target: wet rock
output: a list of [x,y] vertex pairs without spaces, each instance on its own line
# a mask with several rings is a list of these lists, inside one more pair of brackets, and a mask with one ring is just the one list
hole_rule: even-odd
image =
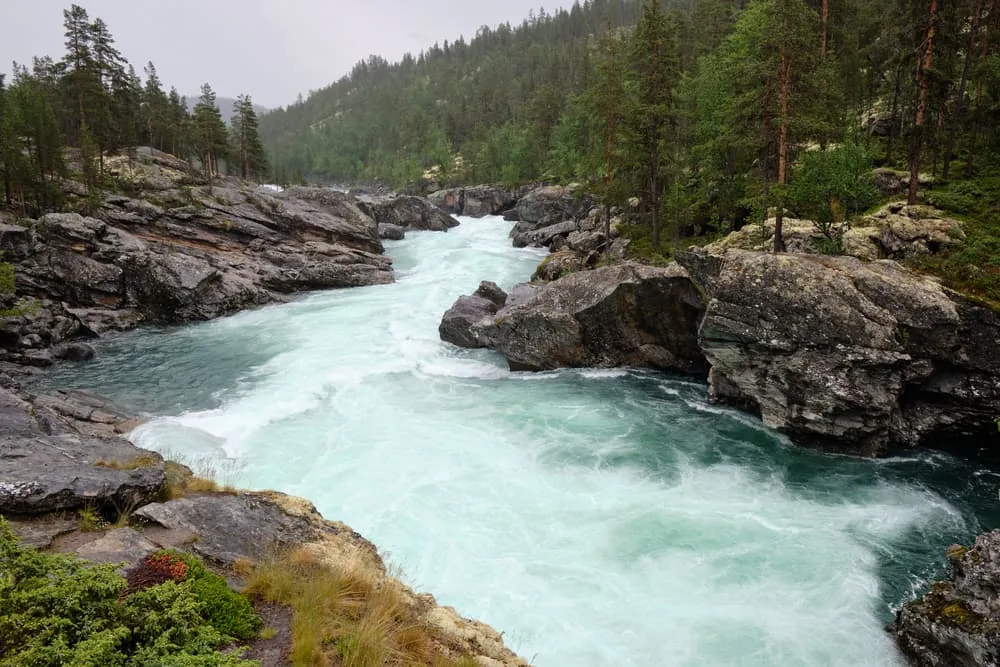
[[498,215],[510,209],[516,202],[518,197],[516,192],[499,186],[485,185],[471,187],[437,191],[428,196],[429,200],[439,208],[451,215],[472,217],[477,218],[492,215]]
[[848,257],[757,253],[730,249],[720,255],[706,252],[679,253],[678,258],[708,297],[708,307],[700,331],[700,345],[712,367],[709,377],[711,397],[761,413],[765,423],[800,442],[865,456],[882,455],[896,448],[918,445],[932,435],[946,441],[962,434],[995,434],[994,416],[1000,412],[1000,362],[992,351],[1000,340],[1000,315],[890,261],[864,262]]
[[1000,664],[1000,530],[979,536],[972,548],[953,546],[948,553],[950,570],[948,580],[933,584],[929,592],[901,608],[891,629],[902,651],[914,667],[975,667]]
[[449,321],[449,334],[474,346],[488,346],[504,354],[513,370],[544,370],[565,367],[583,367],[642,366],[688,373],[703,373],[706,369],[704,358],[698,348],[696,332],[704,306],[698,293],[683,269],[675,265],[664,269],[626,264],[573,275],[543,286],[519,286],[508,296],[505,307],[490,318],[487,301],[466,296],[459,300]]
[[459,222],[426,199],[414,196],[400,196],[373,198],[360,200],[362,207],[380,224],[389,224],[408,229],[439,231],[446,231],[451,228],[458,226]]
[[403,227],[391,224],[383,223],[378,225],[379,237],[385,240],[403,240],[405,237],[405,230]]
[[493,320],[499,308],[495,302],[483,297],[475,296],[461,296],[452,307],[445,313],[439,326],[439,335],[442,340],[464,348],[474,349],[490,347],[490,340],[486,332],[492,328]]
[[508,297],[507,293],[495,283],[490,281],[483,281],[474,293],[474,296],[484,298],[492,302],[499,308],[504,306]]
[[53,348],[52,355],[57,359],[76,361],[85,361],[93,359],[96,355],[96,351],[93,346],[85,343],[73,342],[75,343],[63,343]]
[[521,222],[517,224],[511,233],[514,247],[550,247],[557,238],[565,238],[572,233],[578,232],[578,223],[572,219],[537,229],[530,223]]
[[159,456],[135,447],[123,439],[115,437],[106,438],[83,435],[51,411],[46,404],[32,405],[6,389],[0,389],[0,423],[5,424],[0,439],[0,514],[41,514],[90,506],[109,506],[122,509],[143,504],[157,496],[164,484],[164,472],[157,467],[138,467],[134,469],[114,469],[107,464],[114,461],[126,468],[129,462],[140,460],[159,461]]

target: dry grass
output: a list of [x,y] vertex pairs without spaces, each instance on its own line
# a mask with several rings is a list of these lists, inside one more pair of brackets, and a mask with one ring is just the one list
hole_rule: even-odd
[[214,479],[208,476],[196,475],[186,466],[177,462],[168,460],[165,465],[166,481],[163,494],[165,500],[171,500],[184,497],[193,494],[210,494],[217,493],[234,494],[238,491],[231,485],[221,485]]
[[470,658],[454,659],[444,655],[434,640],[433,631],[418,619],[401,584],[372,567],[362,556],[340,560],[335,563],[323,562],[313,549],[303,548],[255,567],[248,579],[246,592],[271,602],[289,606],[293,611],[291,662],[295,665],[310,666],[342,665],[346,667],[470,667],[477,664]]
[[162,460],[156,456],[147,454],[141,455],[130,461],[124,462],[113,460],[98,459],[94,465],[100,467],[116,470],[134,470],[144,468],[151,468],[158,467]]

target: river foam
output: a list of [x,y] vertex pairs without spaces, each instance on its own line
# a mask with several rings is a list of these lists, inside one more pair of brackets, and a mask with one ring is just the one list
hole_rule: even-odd
[[702,384],[634,370],[570,370],[536,374],[511,373],[492,352],[458,350],[437,340],[437,323],[454,299],[489,278],[507,288],[528,277],[541,254],[508,246],[509,222],[472,219],[448,233],[417,233],[387,246],[397,265],[397,284],[309,295],[295,302],[187,328],[140,332],[109,340],[96,363],[60,369],[47,382],[88,387],[156,416],[133,434],[136,443],[233,473],[226,481],[307,496],[327,517],[343,520],[374,541],[411,584],[505,632],[507,644],[540,667],[715,665],[902,665],[884,626],[896,604],[941,568],[940,551],[952,541],[969,538],[984,516],[979,498],[997,480],[969,474],[954,460],[924,455],[877,465],[798,449],[751,417],[707,404]]

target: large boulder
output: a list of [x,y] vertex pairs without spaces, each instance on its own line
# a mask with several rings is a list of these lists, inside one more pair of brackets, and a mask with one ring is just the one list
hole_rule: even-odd
[[471,187],[436,191],[429,195],[428,199],[439,208],[450,215],[478,218],[502,213],[512,208],[517,200],[517,193],[498,185],[481,185]]
[[709,376],[711,397],[759,412],[765,423],[801,441],[864,456],[881,455],[893,449],[965,434],[996,435],[995,416],[1000,413],[1000,358],[994,353],[1000,337],[1000,314],[912,273],[891,261],[863,262],[851,257],[760,253],[736,250],[713,254],[702,251],[679,254],[678,258],[709,298],[700,333],[700,345],[712,368]]
[[400,195],[401,196],[361,199],[361,206],[380,224],[387,224],[409,229],[437,231],[446,231],[451,228],[458,226],[459,222],[426,199],[414,196]]
[[595,205],[593,198],[572,187],[566,186],[545,186],[530,191],[517,202],[514,218],[524,224],[520,232],[537,229],[569,220],[580,220],[586,217]]
[[1000,530],[980,535],[972,549],[954,545],[948,551],[950,574],[948,580],[933,584],[928,592],[918,599],[902,606],[891,629],[901,649],[914,667],[975,667],[1000,665]]
[[[295,187],[279,192],[265,191],[228,179],[210,188],[190,186],[156,190],[156,202],[109,194],[92,218],[72,213],[48,214],[32,225],[32,233],[11,235],[10,247],[31,243],[16,266],[20,293],[53,301],[70,313],[81,334],[101,335],[105,331],[132,327],[141,320],[173,323],[214,318],[250,307],[287,299],[287,295],[298,291],[383,284],[393,281],[391,260],[385,256],[376,221],[361,208],[357,198],[332,189]],[[169,158],[152,153],[146,163],[172,170]],[[23,327],[18,333],[21,347],[40,347]],[[38,335],[46,346],[60,342],[51,338],[43,333]]]
[[[159,495],[165,482],[164,472],[156,463],[161,460],[155,454],[138,449],[120,437],[101,437],[85,435],[67,425],[66,420],[41,403],[30,404],[8,390],[0,388],[0,423],[5,424],[0,439],[0,514],[33,515],[89,507],[106,508],[118,513],[150,501]],[[109,413],[107,419],[113,422],[117,418]],[[91,408],[88,417],[95,417]]]
[[439,333],[441,340],[465,348],[473,349],[490,347],[492,341],[489,337],[497,313],[507,302],[507,294],[493,282],[483,282],[473,295],[460,297],[452,307],[445,313],[439,326]]
[[572,275],[543,286],[516,289],[490,323],[488,319],[473,321],[466,335],[480,345],[485,344],[505,355],[513,370],[545,370],[563,367],[588,367],[640,366],[687,373],[703,373],[706,369],[704,358],[697,346],[696,330],[704,308],[701,298],[684,269],[676,265],[662,268],[625,264]]

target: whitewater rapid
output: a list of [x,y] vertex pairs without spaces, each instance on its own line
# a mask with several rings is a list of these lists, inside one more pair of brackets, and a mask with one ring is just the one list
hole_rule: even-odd
[[95,363],[61,368],[48,382],[88,387],[155,416],[131,436],[138,444],[213,470],[223,481],[253,488],[272,488],[310,498],[326,517],[344,521],[376,543],[409,584],[503,631],[508,645],[539,667],[642,666],[903,665],[883,627],[896,604],[940,569],[941,549],[979,529],[975,500],[996,478],[969,483],[957,463],[936,455],[874,464],[799,450],[746,415],[708,405],[703,384],[641,371],[567,371],[532,375],[508,372],[502,359],[489,352],[460,350],[438,341],[437,323],[454,300],[488,278],[507,288],[529,277],[541,254],[510,248],[508,222],[487,217],[444,233],[417,233],[387,245],[398,275],[394,285],[327,292],[197,326],[136,332],[110,340]]

